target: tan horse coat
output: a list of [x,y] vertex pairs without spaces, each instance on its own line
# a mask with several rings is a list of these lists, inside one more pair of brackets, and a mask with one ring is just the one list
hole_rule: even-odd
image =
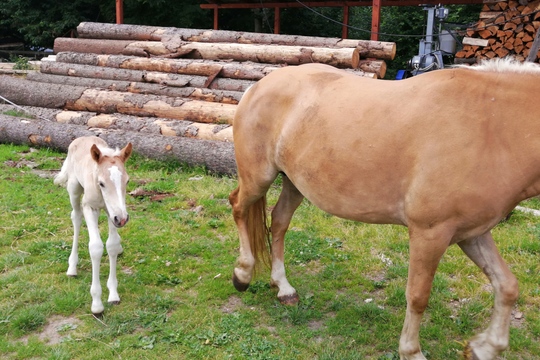
[[424,359],[419,347],[418,334],[422,314],[427,305],[432,282],[439,260],[449,245],[457,243],[472,260],[482,268],[493,284],[496,297],[493,320],[487,330],[470,342],[468,352],[480,359],[492,359],[507,347],[511,306],[517,297],[517,283],[495,248],[490,230],[522,200],[540,194],[540,116],[535,109],[535,98],[540,92],[540,69],[534,65],[520,66],[506,62],[480,67],[476,70],[459,68],[431,72],[402,81],[389,81],[361,78],[325,65],[312,64],[280,69],[267,76],[251,88],[240,102],[234,122],[234,140],[240,186],[229,196],[240,237],[240,255],[233,279],[238,290],[245,290],[250,282],[258,251],[264,248],[262,213],[265,193],[280,171],[284,174],[283,191],[272,213],[272,283],[279,288],[278,296],[283,303],[298,302],[296,291],[287,281],[283,261],[283,239],[293,213],[304,197],[323,210],[340,217],[370,223],[408,225],[410,236],[410,262],[407,289],[407,312],[400,343],[400,353],[403,359]]

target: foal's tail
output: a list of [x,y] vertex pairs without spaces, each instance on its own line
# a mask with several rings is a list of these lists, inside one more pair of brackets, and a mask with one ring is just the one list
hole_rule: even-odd
[[272,244],[270,234],[270,230],[267,223],[266,202],[266,195],[264,195],[248,208],[247,217],[247,228],[251,250],[254,257],[256,265],[263,263],[263,264],[271,268],[271,250]]
[[60,172],[54,176],[54,184],[59,185],[64,185],[66,184],[68,179],[67,164],[67,159],[63,164],[63,165]]

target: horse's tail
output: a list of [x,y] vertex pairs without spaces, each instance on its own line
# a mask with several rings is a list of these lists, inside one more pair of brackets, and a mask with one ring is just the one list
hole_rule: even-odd
[[61,169],[59,173],[55,175],[54,180],[54,184],[59,185],[64,185],[66,184],[68,179],[67,164],[68,163],[67,158],[66,160],[63,164]]
[[270,234],[270,230],[267,223],[266,202],[266,195],[264,195],[248,208],[247,219],[247,228],[251,250],[253,255],[255,258],[256,267],[261,263],[271,268],[271,250],[272,244]]

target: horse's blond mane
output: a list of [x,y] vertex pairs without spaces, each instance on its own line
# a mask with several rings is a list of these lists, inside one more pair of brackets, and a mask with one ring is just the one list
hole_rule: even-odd
[[508,72],[519,73],[540,74],[540,65],[530,62],[521,62],[512,57],[507,57],[505,58],[499,58],[488,60],[483,60],[477,65],[472,66],[462,65],[457,65],[457,67],[460,67],[478,71],[493,72]]

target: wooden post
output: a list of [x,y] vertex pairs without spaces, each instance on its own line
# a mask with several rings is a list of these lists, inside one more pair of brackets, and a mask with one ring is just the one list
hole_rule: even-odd
[[119,24],[123,24],[124,20],[123,9],[123,0],[116,0],[116,23]]
[[381,0],[373,0],[372,11],[372,21],[371,36],[370,40],[375,41],[379,41],[380,21]]
[[343,18],[342,35],[342,39],[344,39],[348,38],[348,34],[349,16],[349,8],[348,6],[344,6],[343,9]]
[[275,7],[274,10],[274,34],[279,34],[280,32],[280,9],[279,7]]
[[214,30],[218,30],[219,29],[218,24],[218,7],[216,6],[215,5],[214,9],[213,26]]

